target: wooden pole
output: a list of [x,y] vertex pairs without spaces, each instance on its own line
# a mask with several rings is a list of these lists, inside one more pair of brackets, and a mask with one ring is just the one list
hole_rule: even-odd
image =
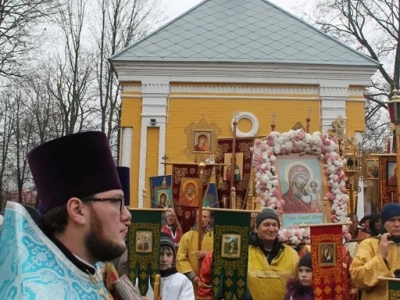
[[324,227],[328,226],[341,225],[350,225],[353,223],[349,222],[344,222],[340,223],[332,223],[316,224],[299,224],[298,227],[300,228],[317,227],[317,226],[319,227],[323,226]]
[[[233,125],[233,135],[232,148],[231,167],[231,173],[230,184],[231,190],[235,187],[234,184],[234,176],[236,161],[236,156],[235,158],[236,152],[235,154],[236,148],[236,133],[237,123],[238,125],[236,114],[235,115]],[[234,208],[232,201],[232,199],[228,202],[230,207],[230,208]]]
[[161,300],[161,293],[160,278],[160,274],[156,274],[155,276],[154,289],[154,300]]
[[163,161],[164,165],[164,174],[162,175],[166,175],[167,171],[167,161],[169,158],[165,153],[164,156],[162,158],[164,162]]
[[259,213],[263,211],[261,210],[255,210],[239,209],[235,210],[219,208],[211,208],[207,207],[202,210],[212,211],[216,211],[231,212],[235,212],[239,213],[243,212],[252,213]]
[[395,130],[396,128],[396,157],[397,165],[396,169],[397,183],[397,203],[400,203],[400,165],[399,167],[400,159],[400,125],[396,125]]
[[[248,191],[244,201],[243,202],[241,209],[246,209],[248,205],[248,199],[251,198],[253,199],[254,195],[254,174],[252,171],[251,173],[249,182]],[[253,205],[252,206],[253,208]]]
[[236,196],[236,189],[237,188],[233,187],[231,189],[231,209],[237,209]]
[[[200,162],[198,165],[199,169],[200,187],[200,192],[199,190],[200,195],[199,200],[198,214],[197,218],[198,218],[197,222],[198,238],[198,251],[201,251],[202,235],[202,230],[203,230],[201,221],[202,219],[203,195],[204,175],[204,171],[206,166],[204,162]],[[201,263],[201,259],[198,260],[198,265],[197,274],[201,273],[200,272]]]
[[143,189],[142,192],[143,206],[146,207],[146,202],[147,194],[147,190],[145,189]]
[[306,119],[306,132],[309,133],[310,121],[311,121],[310,116],[312,110],[310,106],[308,113],[308,115]]
[[[349,196],[350,208],[351,216],[350,214],[350,219],[353,225],[354,224],[355,224],[354,206],[353,186],[353,181],[354,177],[350,177],[349,180],[350,181],[349,186],[349,191],[350,195]],[[356,226],[353,226],[351,234],[353,238],[355,236]]]
[[274,112],[272,115],[271,130],[271,131],[275,131],[276,126],[275,121],[276,117],[276,113]]

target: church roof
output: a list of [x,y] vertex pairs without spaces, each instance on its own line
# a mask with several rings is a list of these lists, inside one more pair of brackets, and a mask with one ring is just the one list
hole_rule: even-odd
[[370,66],[379,66],[378,62],[345,45],[293,15],[265,0],[205,0],[190,10],[168,23],[164,26],[111,57],[111,61],[141,61],[164,62],[234,62],[257,63],[281,63]]

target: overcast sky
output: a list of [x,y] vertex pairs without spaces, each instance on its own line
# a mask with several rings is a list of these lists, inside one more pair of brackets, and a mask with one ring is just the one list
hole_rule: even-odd
[[[203,1],[204,0],[162,0],[167,9],[167,14],[169,17],[169,19],[176,17],[181,14]],[[294,13],[293,7],[294,8],[299,2],[299,0],[269,0],[269,1],[282,8],[292,13]]]

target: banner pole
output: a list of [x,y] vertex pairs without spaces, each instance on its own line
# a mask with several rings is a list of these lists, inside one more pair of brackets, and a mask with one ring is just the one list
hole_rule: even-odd
[[[204,182],[204,171],[206,166],[204,162],[200,162],[198,165],[199,169],[200,185],[200,190],[199,205],[197,214],[198,222],[197,220],[198,240],[198,251],[201,251],[202,235],[202,226],[201,222],[202,218],[203,196]],[[201,264],[202,260],[198,258],[198,263],[197,274],[201,273],[200,272]]]
[[[236,111],[234,115],[233,129],[233,133],[232,150],[232,154],[230,168],[231,166],[230,174],[231,178],[230,179],[230,188],[231,192],[234,187],[235,189],[235,182],[234,178],[235,174],[236,158],[236,130],[238,122],[237,120],[237,116]],[[232,198],[233,197],[231,197],[228,202],[229,208],[234,209],[236,209],[236,206],[233,205],[237,204],[232,202],[234,202]]]

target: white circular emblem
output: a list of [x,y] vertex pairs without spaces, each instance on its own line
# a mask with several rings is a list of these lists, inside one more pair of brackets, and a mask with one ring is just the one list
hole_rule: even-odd
[[[248,119],[252,123],[252,127],[250,131],[246,132],[241,132],[236,126],[236,133],[237,137],[254,137],[257,133],[259,128],[259,124],[258,120],[255,115],[249,112],[241,112],[237,113],[236,118],[237,124],[242,119]],[[233,122],[234,124],[235,118],[236,117],[233,117],[231,123],[232,132],[234,128]]]

